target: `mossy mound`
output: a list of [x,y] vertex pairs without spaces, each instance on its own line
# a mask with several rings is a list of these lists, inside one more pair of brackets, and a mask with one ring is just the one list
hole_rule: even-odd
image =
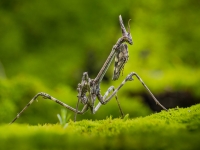
[[128,118],[128,114],[124,119],[113,119],[110,117],[104,120],[93,121],[89,120],[84,120],[76,122],[70,121],[65,129],[60,124],[48,124],[33,126],[23,124],[1,125],[0,128],[0,134],[1,148],[4,149],[37,149],[198,149],[200,146],[199,140],[200,134],[200,103],[191,107],[170,109],[168,112],[164,111],[149,116],[132,119]]

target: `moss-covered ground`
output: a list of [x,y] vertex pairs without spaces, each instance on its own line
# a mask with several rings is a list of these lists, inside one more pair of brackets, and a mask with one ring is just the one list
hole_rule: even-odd
[[124,119],[113,119],[109,117],[104,120],[93,121],[89,120],[84,120],[76,122],[69,121],[66,128],[58,124],[48,124],[32,126],[25,124],[11,124],[13,125],[3,124],[0,127],[0,141],[1,149],[30,149],[28,150],[37,149],[101,149],[183,149],[196,149],[200,148],[200,144],[199,140],[200,134],[200,103],[191,107],[170,109],[168,112],[164,111],[145,117],[141,117],[134,119],[129,118],[127,114]]

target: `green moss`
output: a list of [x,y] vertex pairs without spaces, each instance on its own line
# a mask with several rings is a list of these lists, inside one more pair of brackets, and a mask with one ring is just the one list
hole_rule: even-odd
[[16,148],[25,149],[88,149],[198,149],[200,146],[199,140],[200,132],[200,104],[187,108],[182,108],[170,109],[168,112],[164,111],[146,117],[142,117],[134,119],[129,119],[128,116],[124,119],[113,119],[110,117],[104,120],[93,121],[91,120],[84,120],[76,122],[70,121],[65,129],[60,124],[48,124],[33,126],[25,124],[1,125],[0,128],[0,134],[1,148],[6,149]]

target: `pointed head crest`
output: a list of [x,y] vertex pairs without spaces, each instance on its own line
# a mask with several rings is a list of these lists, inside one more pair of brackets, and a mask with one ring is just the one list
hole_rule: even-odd
[[128,32],[127,32],[125,27],[123,23],[123,21],[121,15],[119,17],[120,27],[121,25],[122,34],[124,37],[125,41],[129,43],[131,46],[133,43],[130,31],[130,24],[129,23],[131,19],[129,19],[128,24],[128,29],[127,27]]

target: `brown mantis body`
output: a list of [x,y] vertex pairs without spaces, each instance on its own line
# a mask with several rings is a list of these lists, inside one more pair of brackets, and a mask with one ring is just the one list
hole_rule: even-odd
[[[36,97],[42,96],[43,98],[51,100],[72,111],[76,114],[75,115],[74,121],[76,121],[76,115],[85,113],[86,111],[90,109],[93,114],[99,109],[101,105],[105,105],[106,104],[115,96],[122,117],[124,116],[119,102],[117,98],[116,94],[127,81],[131,81],[133,80],[133,76],[136,76],[150,94],[156,103],[157,104],[165,110],[168,110],[163,106],[159,103],[159,102],[154,96],[142,80],[136,73],[132,72],[127,76],[119,86],[115,90],[114,86],[109,87],[105,94],[102,97],[100,90],[100,84],[111,63],[115,56],[115,65],[113,77],[113,80],[117,80],[127,61],[129,56],[128,53],[128,47],[126,43],[125,45],[125,42],[131,45],[133,44],[132,38],[130,32],[130,25],[127,32],[124,26],[121,15],[120,14],[119,19],[119,20],[122,32],[122,38],[121,36],[113,47],[111,52],[100,71],[95,79],[90,79],[87,72],[83,72],[82,80],[78,85],[77,92],[78,90],[78,100],[76,108],[74,108],[53,97],[46,93],[41,92],[35,95],[32,99],[22,110],[11,122],[10,124],[11,124],[16,121],[15,120],[19,118],[22,113],[38,98]],[[80,101],[83,105],[82,111],[78,109]],[[95,100],[98,98],[99,102],[95,107]],[[109,96],[107,95],[112,92],[113,93]]]

